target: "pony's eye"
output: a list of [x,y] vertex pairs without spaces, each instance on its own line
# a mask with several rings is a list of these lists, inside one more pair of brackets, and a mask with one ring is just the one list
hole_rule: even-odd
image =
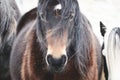
[[71,12],[68,14],[67,15],[65,18],[65,19],[69,19],[69,21],[72,21],[75,15],[75,13],[73,12]]
[[74,17],[75,14],[72,12],[71,12],[69,17],[70,21],[72,21]]
[[62,10],[58,9],[56,10],[55,11],[55,16],[60,16],[61,15],[61,11]]
[[62,7],[61,4],[57,4],[54,8],[55,16],[60,16],[61,15],[61,11]]
[[45,15],[46,14],[40,13],[39,14],[42,21],[47,22]]

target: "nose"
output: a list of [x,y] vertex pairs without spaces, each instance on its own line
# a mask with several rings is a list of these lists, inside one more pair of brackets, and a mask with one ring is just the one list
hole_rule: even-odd
[[63,55],[59,58],[53,58],[52,55],[48,55],[47,57],[47,61],[49,65],[57,69],[58,68],[63,67],[65,64],[67,60],[67,59],[66,55]]

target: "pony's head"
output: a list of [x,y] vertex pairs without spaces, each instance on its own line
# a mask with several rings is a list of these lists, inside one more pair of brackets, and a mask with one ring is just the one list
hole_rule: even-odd
[[[70,55],[68,54],[67,54],[69,50],[70,45],[74,45],[72,43],[75,37],[75,30],[79,25],[79,8],[77,0],[39,0],[38,11],[38,21],[37,30],[37,34],[39,41],[39,42],[42,47],[42,49],[45,53],[45,56],[46,62],[50,70],[50,71],[57,72],[61,72],[64,68],[68,61],[68,59]],[[47,52],[44,51],[46,51],[47,48]]]

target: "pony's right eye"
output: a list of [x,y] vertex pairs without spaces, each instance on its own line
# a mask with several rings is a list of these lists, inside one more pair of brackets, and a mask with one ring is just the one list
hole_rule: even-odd
[[47,22],[45,15],[45,13],[44,15],[41,11],[39,14],[42,21]]
[[59,4],[54,7],[55,16],[60,16],[61,15],[61,11],[62,7],[61,4]]
[[61,10],[57,9],[56,11],[55,9],[55,16],[60,16],[61,14]]

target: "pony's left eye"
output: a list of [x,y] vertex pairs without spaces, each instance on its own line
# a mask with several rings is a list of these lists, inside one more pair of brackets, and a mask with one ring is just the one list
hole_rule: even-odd
[[70,21],[74,20],[73,19],[75,14],[72,12],[71,11],[69,18]]
[[67,15],[65,18],[65,19],[69,19],[69,21],[72,21],[75,15],[75,13],[73,12],[71,12],[68,14]]

